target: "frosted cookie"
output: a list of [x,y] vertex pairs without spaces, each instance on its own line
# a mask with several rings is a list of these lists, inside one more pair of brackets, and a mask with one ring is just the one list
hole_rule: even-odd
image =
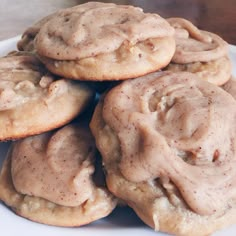
[[226,83],[222,86],[223,89],[229,93],[236,99],[236,82],[235,78],[231,77],[231,79]]
[[62,126],[70,121],[83,111],[90,102],[94,96],[93,90],[81,83],[58,78],[48,73],[44,66],[40,63],[36,57],[29,53],[16,53],[0,59],[0,141],[7,140],[16,139],[43,132]]
[[142,9],[136,7],[125,5],[118,5],[111,3],[90,2],[70,8],[61,11],[41,27],[35,39],[35,48],[40,58],[51,72],[69,78],[83,80],[93,80],[97,81],[110,80],[122,80],[135,77],[155,71],[167,65],[170,61],[174,53],[175,49],[174,30],[165,19],[156,14],[144,13]]
[[6,160],[3,165],[0,177],[0,199],[13,210],[17,214],[21,216],[40,223],[59,226],[77,226],[84,225],[106,216],[113,210],[116,205],[116,200],[111,193],[109,193],[105,187],[96,185],[93,178],[95,167],[96,148],[93,138],[87,126],[81,125],[68,125],[55,132],[50,132],[30,137],[17,141],[13,144]]
[[185,71],[197,74],[200,78],[208,81],[217,85],[221,85],[227,82],[231,76],[232,70],[230,59],[228,57],[228,44],[221,38],[217,35],[206,31],[200,30],[190,22],[184,19],[180,18],[169,18],[167,20],[176,31],[175,35],[176,41],[176,50],[171,62],[166,69],[173,71]]
[[98,104],[94,113],[90,126],[96,140],[96,144],[102,156],[106,173],[106,179],[109,190],[132,207],[144,222],[155,229],[177,235],[207,235],[228,225],[236,223],[236,172],[234,167],[236,160],[236,144],[235,140],[236,128],[235,122],[236,114],[236,102],[233,97],[218,86],[199,79],[196,75],[185,72],[174,73],[170,72],[159,72],[135,79],[123,82],[109,91]]

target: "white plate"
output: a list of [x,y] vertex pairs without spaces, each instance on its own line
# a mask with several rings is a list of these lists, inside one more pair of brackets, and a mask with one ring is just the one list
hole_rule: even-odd
[[[106,236],[110,235],[115,236],[121,235],[125,236],[138,234],[140,236],[163,236],[167,234],[154,232],[153,230],[143,224],[131,210],[127,208],[123,209],[119,209],[115,210],[112,214],[104,219],[95,222],[86,226],[78,228],[66,228],[49,226],[36,223],[30,221],[20,217],[16,215],[2,203],[0,203],[0,234],[3,236],[23,235],[26,236],[43,236],[76,236],[81,235],[86,236],[99,235]],[[20,36],[3,41],[0,41],[0,56],[6,55],[10,51],[16,49],[16,43]],[[214,236],[236,236],[236,225],[221,231],[214,234]],[[230,46],[230,56],[233,63],[234,69],[233,73],[236,77],[236,46]],[[9,143],[0,143],[0,167],[3,160],[7,151]]]

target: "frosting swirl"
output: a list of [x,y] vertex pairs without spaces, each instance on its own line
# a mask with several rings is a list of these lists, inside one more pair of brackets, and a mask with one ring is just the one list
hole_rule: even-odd
[[176,185],[186,203],[191,209],[199,214],[208,215],[225,210],[236,195],[236,173],[234,169],[236,162],[236,144],[235,140],[236,128],[235,122],[236,118],[236,102],[233,97],[220,88],[214,85],[202,80],[190,73],[184,72],[175,73],[167,72],[160,72],[124,82],[114,88],[105,96],[102,115],[108,129],[117,136],[119,141],[120,155],[114,155],[115,160],[106,159],[108,150],[100,148],[106,163],[117,161],[121,172],[126,179],[135,182],[146,181],[158,178],[166,178]]
[[226,56],[228,53],[228,49],[227,44],[222,38],[215,34],[207,31],[200,30],[189,21],[185,19],[181,18],[170,18],[166,20],[171,24],[171,26],[175,28],[176,50],[173,59],[172,57],[172,62],[183,64],[188,63],[197,62],[201,61],[202,62],[206,62],[220,58]]
[[68,125],[54,133],[50,132],[18,141],[14,146],[12,156],[12,165],[11,170],[13,182],[16,189],[20,193],[43,198],[60,205],[73,207],[78,206],[87,200],[91,198],[96,187],[93,181],[92,176],[94,172],[94,164],[95,150],[96,150],[93,138],[88,130],[82,126]]
[[144,13],[141,8],[125,5],[118,5],[111,3],[90,2],[60,11],[55,17],[54,17],[44,24],[36,37],[35,45],[38,53],[43,56],[59,60],[76,60],[111,52],[118,49],[123,44],[129,44],[133,45],[141,41],[151,38],[159,38],[173,36],[174,32],[173,28],[168,23],[168,22],[156,14]]

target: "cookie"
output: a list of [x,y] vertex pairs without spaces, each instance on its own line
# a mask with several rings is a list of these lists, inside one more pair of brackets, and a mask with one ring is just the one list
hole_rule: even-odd
[[94,140],[87,126],[71,124],[62,128],[57,131],[44,133],[39,135],[33,136],[17,141],[12,145],[8,156],[3,165],[0,177],[0,199],[13,210],[17,214],[33,221],[50,225],[63,226],[77,226],[84,225],[106,216],[113,210],[116,205],[116,200],[111,193],[109,193],[105,186],[97,186],[94,180],[96,149]]
[[43,24],[35,38],[35,48],[41,60],[51,72],[72,79],[100,81],[109,80],[122,80],[139,76],[158,70],[169,63],[174,53],[175,49],[174,30],[165,19],[156,14],[144,13],[142,9],[136,7],[125,5],[118,5],[111,3],[88,2],[74,7],[63,10],[50,19],[46,24]]
[[236,173],[233,167],[236,159],[235,125],[236,109],[236,102],[232,96],[219,87],[206,81],[199,79],[196,75],[185,72],[159,72],[135,79],[123,82],[109,91],[100,101],[95,110],[90,126],[103,160],[106,171],[106,179],[109,190],[115,195],[123,200],[134,209],[143,221],[155,229],[177,235],[206,235],[231,224],[235,223],[235,204],[236,196],[235,187]]
[[228,56],[228,44],[221,38],[217,35],[213,33],[201,30],[200,30],[188,20],[181,18],[170,18],[166,20],[175,28],[176,47],[176,50],[171,62],[166,69],[173,71],[185,71],[197,74],[199,78],[206,80],[219,86],[224,84],[231,78],[232,68],[230,60]]
[[14,53],[0,59],[0,131],[0,141],[16,139],[44,132],[61,126],[67,123],[73,119],[87,107],[94,97],[94,93],[92,89],[85,85],[85,84],[57,77],[49,73],[36,57],[30,53],[22,52],[24,53]]

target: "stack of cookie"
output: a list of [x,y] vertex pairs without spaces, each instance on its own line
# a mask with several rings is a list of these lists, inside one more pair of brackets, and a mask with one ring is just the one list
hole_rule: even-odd
[[[116,205],[118,198],[130,206],[145,223],[156,230],[178,235],[205,235],[235,223],[236,205],[236,172],[233,167],[236,160],[236,118],[235,81],[231,79],[231,65],[228,55],[227,43],[215,34],[200,30],[187,20],[178,18],[164,19],[157,14],[145,13],[138,7],[109,3],[90,2],[70,8],[61,10],[43,19],[25,31],[18,45],[19,52],[12,53],[0,60],[1,86],[0,101],[2,126],[0,137],[2,141],[15,139],[9,151],[1,172],[0,181],[0,198],[18,214],[35,221],[47,224],[65,226],[77,226],[89,223],[110,213]],[[95,183],[94,173],[102,171],[101,165],[95,165],[98,155],[97,149],[100,153],[104,170],[106,183]],[[95,94],[97,94],[98,102],[94,110]],[[87,109],[86,115],[80,115]]]

